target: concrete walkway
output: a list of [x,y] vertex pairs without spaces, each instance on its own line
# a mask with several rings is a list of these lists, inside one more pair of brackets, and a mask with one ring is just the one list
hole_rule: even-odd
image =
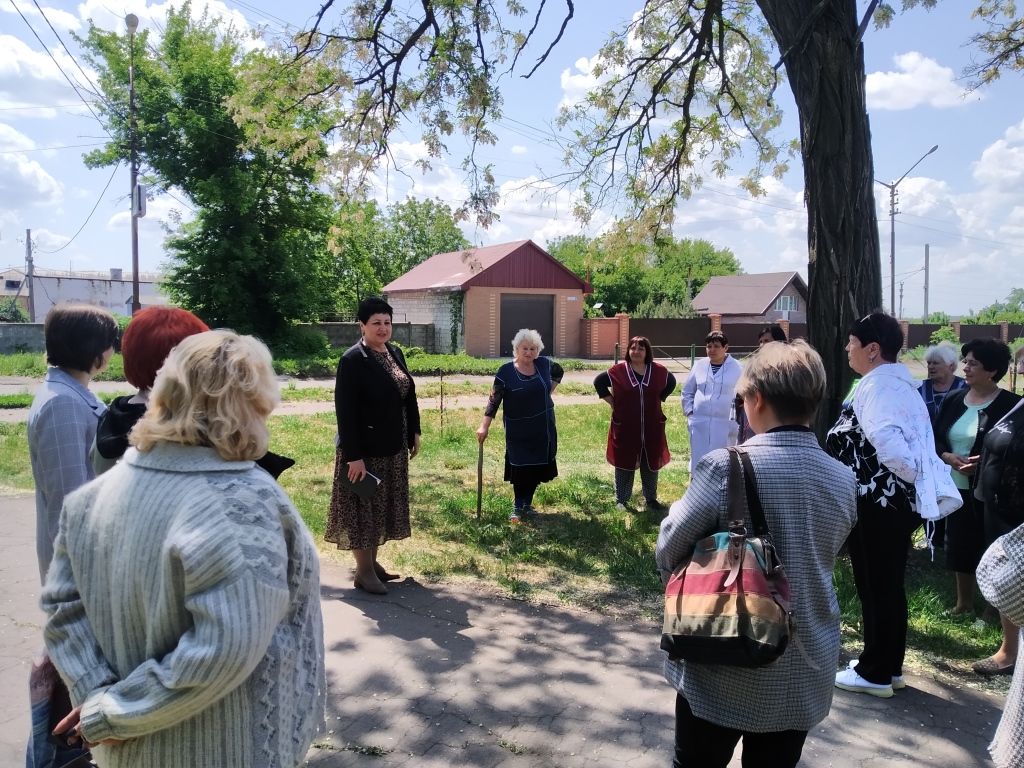
[[[322,589],[329,682],[328,731],[309,753],[309,764],[321,768],[439,768],[450,766],[667,768],[671,763],[674,695],[662,678],[657,628],[612,620],[598,614],[519,602],[492,596],[487,589],[431,585],[413,578],[392,585],[390,595],[379,599],[351,589],[350,569],[324,560]],[[810,734],[801,765],[810,768],[909,768],[945,766],[960,768],[989,765],[986,748],[1000,715],[1001,698],[928,677],[908,676],[908,688],[888,701],[837,691],[830,716]],[[21,766],[28,729],[27,675],[33,651],[40,643],[42,616],[38,609],[32,496],[0,497],[0,691],[0,766]]]

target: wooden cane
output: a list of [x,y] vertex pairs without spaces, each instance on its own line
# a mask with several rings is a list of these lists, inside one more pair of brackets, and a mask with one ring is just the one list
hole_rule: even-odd
[[476,517],[478,520],[481,516],[482,500],[482,482],[483,460],[483,443],[482,440],[479,444],[477,471],[477,498]]

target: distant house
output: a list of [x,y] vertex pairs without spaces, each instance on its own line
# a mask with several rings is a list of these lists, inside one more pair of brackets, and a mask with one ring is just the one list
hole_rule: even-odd
[[584,295],[592,293],[592,287],[531,241],[524,240],[502,244],[435,255],[384,287],[383,292],[395,311],[395,320],[413,323],[434,323],[435,343],[439,352],[464,350],[471,355],[483,357],[506,357],[511,355],[511,342],[519,328],[530,328],[539,331],[545,346],[542,354],[560,357],[580,355],[580,322],[584,314]]
[[772,322],[785,319],[796,324],[806,323],[807,285],[797,271],[775,273],[734,275],[713,277],[694,298],[692,303],[694,310],[705,315],[720,314],[724,323],[757,323]]

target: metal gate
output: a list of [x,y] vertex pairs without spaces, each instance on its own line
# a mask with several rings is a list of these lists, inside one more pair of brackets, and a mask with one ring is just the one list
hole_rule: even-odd
[[530,294],[526,295],[516,294],[501,294],[499,356],[512,357],[512,340],[520,329],[527,328],[538,331],[544,344],[543,354],[551,356],[554,346],[554,295]]

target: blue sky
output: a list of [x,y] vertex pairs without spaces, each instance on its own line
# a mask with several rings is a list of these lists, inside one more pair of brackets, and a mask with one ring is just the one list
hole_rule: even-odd
[[[917,10],[898,16],[888,30],[868,30],[865,40],[868,97],[876,178],[888,182],[897,179],[933,145],[940,145],[900,184],[896,236],[897,283],[904,282],[904,316],[922,312],[924,245],[931,244],[931,309],[957,315],[1001,299],[1024,281],[1024,75],[1009,73],[993,85],[969,94],[960,75],[973,53],[962,44],[978,24],[968,17],[973,3],[946,1],[930,12]],[[38,266],[60,269],[130,269],[127,168],[86,170],[80,156],[104,135],[15,9],[16,3],[67,74],[82,77],[30,0],[0,0],[0,267],[23,265],[25,228],[33,228]],[[577,16],[545,65],[529,81],[515,76],[504,81],[505,116],[496,127],[501,142],[480,153],[493,164],[504,195],[498,211],[502,219],[487,231],[466,224],[466,236],[479,245],[530,237],[543,246],[550,238],[582,231],[571,215],[572,190],[554,190],[542,180],[560,170],[560,156],[550,139],[559,104],[578,99],[590,81],[589,63],[612,26],[623,23],[641,4],[632,0],[577,0]],[[798,270],[806,276],[806,218],[802,201],[802,171],[798,161],[780,182],[769,181],[765,198],[751,199],[736,183],[746,169],[741,159],[734,164],[735,175],[709,179],[702,189],[677,207],[676,233],[732,249],[747,272]],[[163,20],[169,3],[115,0],[87,0],[81,3],[40,0],[44,13],[77,58],[79,53],[67,31],[84,32],[87,18],[106,28],[123,28],[123,14],[135,12],[146,27]],[[457,202],[465,195],[459,141],[451,141],[453,156],[425,174],[380,171],[376,195],[385,204],[411,194]],[[319,6],[315,2],[211,2],[211,11],[229,17],[238,27],[302,25]],[[161,195],[141,224],[141,263],[143,270],[157,270],[165,259],[159,221],[175,208],[189,215],[180,202]],[[889,247],[888,190],[876,184],[886,304],[888,299]],[[407,165],[425,153],[415,132],[409,129],[393,146],[399,165]],[[785,83],[777,91],[786,116],[783,131],[797,137],[796,111]],[[598,232],[600,219],[586,232]]]

